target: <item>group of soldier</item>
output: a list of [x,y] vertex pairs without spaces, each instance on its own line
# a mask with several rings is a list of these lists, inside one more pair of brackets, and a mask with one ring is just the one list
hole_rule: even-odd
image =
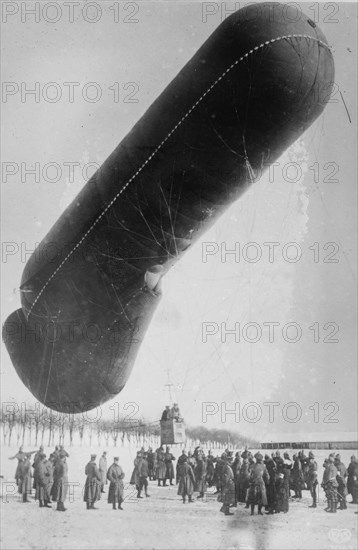
[[[38,500],[40,507],[52,508],[50,502],[57,502],[57,511],[66,511],[64,504],[67,495],[68,485],[68,473],[67,458],[69,455],[62,445],[55,447],[54,452],[47,457],[42,446],[37,451],[24,452],[21,446],[19,452],[9,459],[17,459],[18,463],[15,474],[15,480],[18,488],[18,492],[22,495],[23,502],[29,502],[28,495],[32,493],[32,489],[35,489],[35,500]],[[34,453],[33,463],[31,465],[31,457]]]
[[[264,456],[259,452],[253,454],[247,449],[234,455],[228,448],[221,456],[214,456],[209,450],[207,456],[199,445],[193,453],[183,450],[177,461],[174,474],[175,458],[168,447],[161,446],[154,451],[150,448],[146,452],[143,447],[136,455],[130,483],[136,489],[136,499],[148,497],[148,480],[157,481],[159,486],[174,485],[174,479],[183,502],[193,503],[193,492],[199,492],[197,499],[204,499],[205,494],[217,495],[217,499],[222,505],[220,511],[227,515],[233,515],[231,508],[244,504],[253,514],[257,505],[259,515],[263,515],[263,507],[268,514],[289,512],[289,498],[302,499],[302,490],[309,490],[312,497],[311,508],[317,508],[318,466],[312,451],[306,456],[302,450],[291,458],[286,451],[282,455],[278,450]],[[52,508],[51,502],[57,502],[57,511],[65,511],[64,503],[66,498],[68,485],[67,464],[68,454],[62,446],[57,446],[47,459],[42,446],[38,451],[24,452],[21,447],[18,453],[10,459],[18,459],[15,479],[24,502],[28,502],[28,495],[33,487],[40,507]],[[85,469],[86,480],[84,490],[84,500],[88,510],[96,509],[95,504],[104,492],[105,485],[109,482],[108,502],[115,509],[121,510],[124,497],[124,473],[119,463],[119,457],[115,457],[111,466],[107,467],[107,453],[103,452],[97,467],[96,455],[92,455]],[[339,503],[339,510],[346,510],[348,493],[352,495],[352,503],[358,503],[358,461],[354,455],[347,469],[339,454],[331,453],[323,464],[324,471],[321,485],[325,492],[328,504],[325,510],[335,514]],[[35,452],[33,463],[29,460]],[[31,467],[34,471],[32,484]]]
[[[253,516],[256,504],[259,515],[263,515],[262,508],[269,514],[289,512],[289,499],[302,499],[302,490],[309,490],[312,497],[310,508],[317,508],[318,476],[318,465],[312,450],[307,456],[303,450],[293,455],[292,460],[287,452],[282,454],[278,451],[263,456],[259,451],[254,455],[247,449],[233,457],[233,452],[227,449],[220,457],[214,457],[210,450],[206,456],[199,445],[192,453],[183,451],[177,461],[175,479],[178,486],[178,494],[182,497],[183,503],[193,502],[193,492],[199,492],[197,499],[203,499],[208,487],[214,487],[218,499],[222,504],[220,511],[227,515],[232,515],[230,508],[243,504],[250,509]],[[346,469],[339,454],[331,453],[323,464],[324,472],[321,486],[325,491],[328,504],[326,512],[336,513],[338,502],[340,511],[347,509],[347,497],[350,492],[353,498],[352,503],[358,503],[358,463],[355,456],[351,456],[351,464]],[[155,452],[150,448],[146,452],[142,447],[135,459],[131,483],[137,487],[137,498],[142,498],[141,493],[143,489],[148,497],[148,480],[158,480],[158,486],[165,486],[167,481],[173,486],[175,458],[166,446],[166,450],[161,446]]]
[[[210,452],[206,458],[201,451],[198,465],[202,460],[206,466],[201,466],[200,471],[207,469],[206,481],[216,486],[218,498],[222,503],[221,512],[231,516],[230,507],[237,507],[238,502],[244,504],[246,508],[251,508],[251,515],[254,514],[255,506],[258,505],[258,514],[263,516],[263,506],[268,514],[289,512],[289,500],[291,496],[291,489],[294,493],[292,499],[302,499],[302,489],[308,489],[312,497],[310,508],[317,508],[318,466],[312,451],[306,456],[303,450],[293,455],[292,460],[286,451],[281,458],[280,450],[264,456],[259,452],[254,455],[246,449],[240,455],[238,451],[233,459],[233,453],[227,449],[219,458],[213,459]],[[352,455],[350,465],[346,469],[339,454],[331,453],[323,464],[324,472],[321,486],[325,491],[328,504],[325,511],[336,514],[338,502],[340,510],[347,510],[347,495],[352,494],[352,503],[358,503],[358,463],[356,457]]]

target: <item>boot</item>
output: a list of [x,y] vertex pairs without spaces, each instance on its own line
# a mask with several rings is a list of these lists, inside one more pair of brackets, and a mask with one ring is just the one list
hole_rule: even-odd
[[117,508],[116,509],[116,504],[115,501],[112,505],[112,507],[115,511]]
[[251,514],[249,515],[253,516],[254,514],[254,509],[255,505],[253,504],[251,504]]
[[313,502],[313,504],[308,507],[310,508],[316,508],[317,506],[315,502]]
[[137,496],[138,499],[143,499],[143,496],[142,498],[141,493],[142,492],[138,491]]
[[336,513],[337,509],[337,504],[336,502],[332,502],[330,513]]
[[40,508],[44,507],[43,501],[41,500],[39,500],[39,507],[42,507]]
[[227,504],[225,507],[225,516],[231,515],[235,515],[231,512],[230,513],[229,507]]
[[258,513],[259,515],[263,515],[261,510],[262,508],[263,507],[259,505],[258,508]]
[[88,501],[86,504],[86,508],[88,511],[91,507],[90,508],[90,504]]
[[150,497],[150,496],[147,491],[146,489],[145,491],[145,495],[146,497]]
[[192,496],[189,496],[189,503],[193,503]]
[[158,478],[158,486],[160,486],[160,480]]
[[184,505],[186,501],[186,497],[184,496],[183,496],[183,503]]

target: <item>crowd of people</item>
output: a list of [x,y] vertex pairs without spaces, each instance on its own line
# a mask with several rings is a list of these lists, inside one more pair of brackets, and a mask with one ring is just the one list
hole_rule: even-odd
[[[302,490],[309,490],[312,498],[311,508],[317,508],[318,476],[318,465],[312,450],[307,456],[303,450],[290,457],[287,451],[282,454],[279,450],[263,456],[260,452],[253,453],[247,449],[235,454],[228,449],[219,456],[214,456],[210,450],[207,455],[199,445],[193,452],[183,450],[177,461],[169,448],[161,446],[155,450],[142,448],[136,455],[130,484],[135,487],[137,500],[150,496],[148,492],[149,481],[157,481],[158,486],[178,485],[177,492],[183,503],[192,503],[194,493],[198,492],[197,499],[204,499],[206,494],[214,495],[222,505],[220,511],[226,515],[233,515],[232,509],[242,504],[254,514],[256,505],[259,515],[263,515],[263,509],[269,514],[289,512],[289,499],[302,499]],[[42,446],[38,451],[24,452],[22,446],[16,455],[10,458],[19,460],[14,476],[23,502],[28,502],[28,496],[35,488],[35,498],[41,507],[52,508],[51,503],[56,502],[58,511],[66,511],[64,505],[68,488],[67,451],[60,445],[47,457]],[[97,455],[92,455],[85,469],[84,501],[88,510],[96,509],[95,504],[105,491],[105,486],[109,483],[107,502],[115,509],[121,510],[124,499],[124,472],[119,463],[119,457],[115,457],[108,469],[106,450],[96,464]],[[339,454],[331,453],[323,463],[324,471],[321,486],[325,492],[328,505],[324,510],[335,514],[337,509],[346,510],[348,493],[352,495],[352,503],[358,503],[358,462],[354,454],[347,468],[343,463]],[[33,463],[31,458],[34,453]]]

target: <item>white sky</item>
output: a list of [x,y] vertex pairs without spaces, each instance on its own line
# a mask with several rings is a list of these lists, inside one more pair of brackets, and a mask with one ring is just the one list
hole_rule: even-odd
[[[163,297],[139,354],[131,378],[117,400],[120,411],[127,402],[138,403],[138,413],[157,420],[167,399],[163,390],[168,367],[182,411],[189,424],[201,423],[202,402],[226,403],[227,408],[254,401],[262,406],[262,419],[255,424],[229,416],[223,423],[219,413],[208,417],[207,426],[234,428],[253,436],[276,431],[340,431],[356,429],[356,145],[356,4],[339,3],[335,12],[322,2],[317,12],[318,23],[333,48],[336,70],[334,94],[323,115],[281,159],[272,179],[268,174],[251,188],[182,259],[163,280]],[[101,164],[166,85],[220,23],[220,10],[203,21],[200,2],[138,2],[139,9],[119,3],[119,22],[114,22],[113,2],[100,2],[102,13],[98,23],[88,24],[76,7],[74,21],[70,24],[65,4],[58,24],[45,22],[42,12],[38,23],[20,11],[3,22],[3,81],[33,88],[38,81],[41,93],[51,98],[55,88],[45,88],[48,83],[55,82],[63,97],[56,103],[28,96],[22,103],[20,91],[2,101],[3,129],[2,163],[18,164],[20,170],[2,181],[2,320],[21,305],[18,289],[26,255],[44,236],[85,182],[80,170],[89,162]],[[202,342],[202,324],[227,322],[228,328],[252,321],[263,329],[260,343],[235,342],[232,336],[221,342],[219,333]],[[255,241],[262,251],[262,259],[254,264],[228,254],[224,263],[218,253],[202,260],[203,242],[226,243],[227,249]],[[2,344],[2,400],[36,401],[19,379]],[[338,343],[314,343],[311,325],[319,323],[322,338],[331,331],[323,326],[328,322],[339,325]],[[303,329],[301,341],[289,344],[283,340],[281,329],[286,323],[295,322]],[[283,406],[293,400],[302,408],[302,419],[295,424],[282,420]],[[299,244],[303,257],[294,264],[281,259],[284,245],[292,241]],[[288,162],[299,162],[303,177],[295,184],[283,180],[284,165]],[[96,82],[103,95],[97,103],[83,100],[87,82]],[[329,242],[336,243],[338,264],[321,261],[335,248],[322,249]],[[37,161],[43,174],[38,181],[20,168],[33,168]],[[269,263],[266,242],[278,242],[274,263]],[[281,323],[271,344],[265,322]],[[269,423],[267,402],[279,402],[273,423]],[[336,423],[327,422],[330,401],[337,404]],[[73,103],[69,102],[67,82],[77,82]],[[303,10],[312,18],[318,4],[310,2]],[[58,182],[51,182],[56,172],[46,163],[57,163],[60,167]],[[320,262],[314,263],[312,245],[320,248]],[[19,249],[10,257],[4,253],[11,242]],[[315,422],[312,406],[316,401],[321,417]],[[132,90],[138,102],[122,102]],[[70,176],[67,163],[81,163]],[[320,181],[315,183],[313,165],[319,168]],[[328,181],[335,164],[340,170],[331,177],[336,183]],[[124,23],[123,18],[139,19],[136,23]],[[343,96],[351,118],[350,124],[341,96]],[[115,88],[119,94],[119,102],[114,101]],[[103,414],[112,414],[107,407],[103,407]],[[96,90],[87,88],[89,96]],[[228,11],[234,5],[226,2]]]

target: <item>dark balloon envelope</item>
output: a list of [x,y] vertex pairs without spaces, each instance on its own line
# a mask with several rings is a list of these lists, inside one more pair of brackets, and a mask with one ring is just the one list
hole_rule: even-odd
[[89,410],[112,398],[122,390],[131,372],[137,353],[160,297],[160,279],[181,256],[247,188],[253,179],[280,156],[312,123],[322,112],[329,98],[334,79],[334,62],[325,37],[315,24],[302,14],[299,18],[277,4],[266,3],[244,8],[226,19],[209,38],[157,99],[90,180],[46,236],[25,267],[21,284],[22,307],[9,316],[3,328],[3,337],[14,365],[21,379],[39,401],[56,410],[67,411],[70,403],[74,412]]

